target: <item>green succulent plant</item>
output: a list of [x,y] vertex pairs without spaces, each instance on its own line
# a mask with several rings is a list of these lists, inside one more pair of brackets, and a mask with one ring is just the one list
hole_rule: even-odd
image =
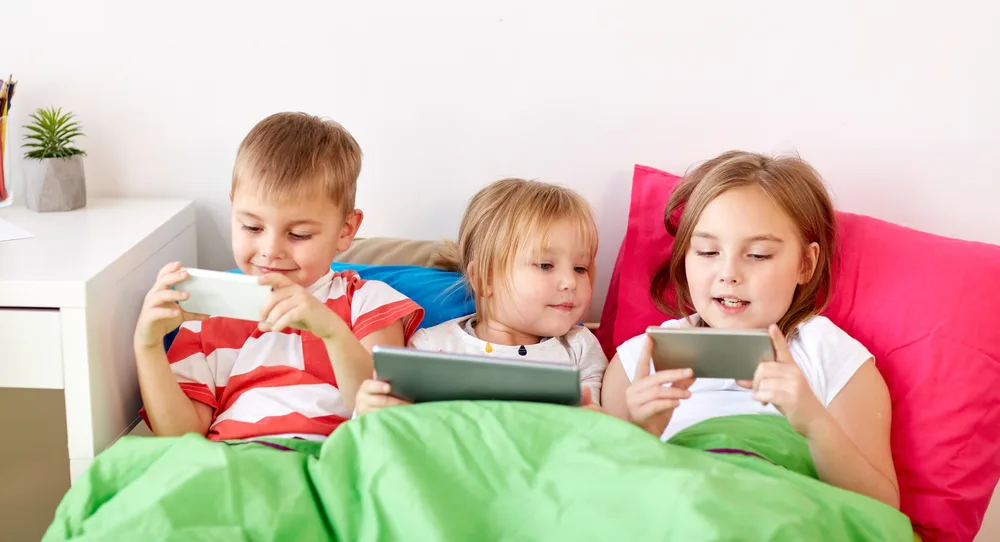
[[79,123],[73,120],[73,113],[63,113],[61,108],[49,107],[51,108],[40,108],[31,114],[32,123],[24,126],[26,132],[23,137],[27,142],[21,146],[30,150],[23,155],[28,159],[39,160],[50,158],[64,158],[79,155],[87,155],[84,151],[76,147],[72,146],[74,138],[83,135]]

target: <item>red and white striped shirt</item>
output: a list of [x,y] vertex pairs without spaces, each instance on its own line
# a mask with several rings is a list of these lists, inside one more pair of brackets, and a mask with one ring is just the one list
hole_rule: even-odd
[[[299,437],[313,439],[324,438],[352,415],[342,400],[329,356],[322,340],[309,332],[290,328],[279,332],[260,332],[255,322],[213,316],[205,321],[184,322],[166,355],[181,388],[188,397],[211,406],[216,410],[207,437],[213,441],[269,436]],[[424,310],[418,305],[383,282],[362,280],[354,271],[335,273],[331,271],[308,289],[346,322],[358,340],[401,319],[407,343],[422,319]]]

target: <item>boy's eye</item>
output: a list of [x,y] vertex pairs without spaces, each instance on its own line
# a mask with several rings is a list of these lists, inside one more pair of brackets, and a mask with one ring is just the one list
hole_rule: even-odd
[[553,269],[554,267],[552,264],[548,263],[537,263],[535,266],[544,271],[547,271]]
[[305,234],[289,233],[289,235],[293,240],[300,241],[304,241],[309,239],[312,238],[312,234]]
[[585,274],[589,271],[586,267],[578,266],[574,268],[574,271],[579,274]]
[[260,226],[243,225],[242,228],[244,230],[251,233],[258,233],[263,230]]

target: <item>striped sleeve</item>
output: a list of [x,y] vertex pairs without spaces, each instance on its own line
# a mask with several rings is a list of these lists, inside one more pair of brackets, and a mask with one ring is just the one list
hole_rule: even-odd
[[202,321],[189,321],[183,323],[167,354],[171,370],[184,393],[190,398],[208,405],[214,409],[218,409],[217,393],[215,378],[207,355],[204,350],[204,343],[202,339]]
[[386,327],[398,320],[402,320],[404,331],[404,345],[408,342],[417,329],[424,316],[424,310],[416,303],[384,282],[356,279],[351,300],[351,324],[356,338],[360,340],[370,334]]

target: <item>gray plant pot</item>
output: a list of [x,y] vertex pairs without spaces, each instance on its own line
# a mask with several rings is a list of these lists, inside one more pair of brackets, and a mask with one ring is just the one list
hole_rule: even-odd
[[37,212],[54,212],[67,211],[84,207],[86,203],[86,188],[84,167],[82,157],[78,155],[66,158],[52,158],[39,160],[25,159],[22,164],[24,176],[25,203],[28,208]]

